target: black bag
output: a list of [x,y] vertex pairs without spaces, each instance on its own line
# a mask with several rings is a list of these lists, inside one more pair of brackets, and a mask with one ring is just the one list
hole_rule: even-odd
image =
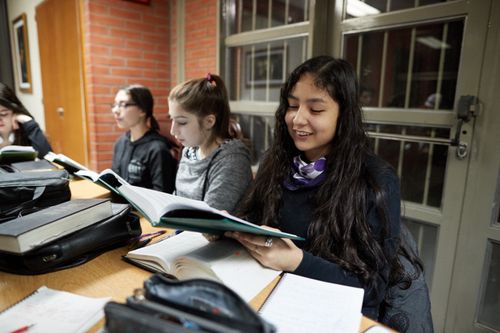
[[16,274],[29,275],[42,274],[72,267],[82,264],[96,257],[103,252],[125,245],[130,239],[138,236],[142,234],[139,218],[130,212],[130,206],[123,204],[112,204],[114,215],[111,217],[28,252],[21,255],[9,253],[0,252],[0,270],[7,272]]
[[54,170],[52,171],[14,172],[10,173],[0,173],[0,223],[34,211],[41,208],[52,206],[70,200],[71,196],[69,185],[69,175],[67,171],[63,170]]
[[136,290],[135,295],[127,299],[127,304],[122,304],[110,302],[105,306],[106,328],[107,333],[122,332],[126,331],[142,333],[149,332],[181,333],[198,332],[236,333],[240,332],[251,333],[275,333],[275,327],[262,318],[240,297],[233,291],[222,284],[215,281],[204,279],[197,279],[178,281],[168,278],[158,272],[144,282],[144,289]]

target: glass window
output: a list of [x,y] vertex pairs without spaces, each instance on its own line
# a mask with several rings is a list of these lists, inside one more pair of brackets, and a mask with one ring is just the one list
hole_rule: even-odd
[[309,14],[308,12],[309,0],[227,0],[222,2],[223,14],[228,21],[228,35],[280,26],[307,21]]
[[243,114],[238,116],[238,121],[240,124],[244,137],[250,138],[250,147],[252,162],[252,166],[257,166],[260,158],[268,148],[273,136],[274,123],[275,119],[274,116],[264,116]]
[[[346,19],[365,16],[377,15],[381,13],[408,9],[430,5],[448,1],[446,0],[347,0]],[[451,2],[455,0],[447,0]]]
[[302,37],[293,39],[248,45],[240,47],[228,48],[228,67],[231,68],[230,75],[226,75],[226,79],[230,93],[230,100],[253,101],[260,101],[279,102],[279,97],[280,89],[286,78],[291,71],[306,59],[307,42],[307,38]]
[[[403,200],[437,208],[441,208],[448,149],[449,145],[429,142],[418,138],[426,138],[449,139],[450,129],[428,127],[367,124],[368,135],[372,137],[372,142],[375,152],[394,167],[397,171],[401,182],[401,194]],[[392,137],[384,138],[384,134],[396,134],[400,137]]]
[[443,110],[453,110],[454,104],[464,25],[463,19],[449,22],[423,25],[418,26],[375,31],[347,35],[344,40],[344,56],[356,69],[359,79],[361,91],[370,97],[360,101],[364,106]]
[[487,260],[487,267],[485,276],[483,276],[483,287],[478,313],[478,322],[496,331],[500,330],[500,316],[498,315],[500,312],[500,244],[491,241],[488,245],[488,250],[489,254]]
[[290,72],[308,57],[309,30],[308,23],[311,0],[221,0],[221,24],[220,28],[221,38],[225,43],[222,47],[221,74],[226,83],[233,111],[238,117],[245,136],[252,141],[253,162],[257,163],[261,155],[269,146],[274,119],[271,115],[271,111],[279,101],[280,88]]

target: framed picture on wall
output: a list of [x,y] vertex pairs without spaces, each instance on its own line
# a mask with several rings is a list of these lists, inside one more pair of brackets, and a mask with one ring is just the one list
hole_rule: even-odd
[[276,48],[269,50],[265,49],[252,52],[253,51],[246,52],[245,56],[246,64],[246,86],[265,86],[268,82],[270,86],[281,85],[285,80],[285,72],[284,68],[285,52],[285,48]]
[[22,92],[32,93],[32,87],[30,61],[29,46],[26,15],[23,13],[13,21],[14,43],[14,47],[15,59],[14,59],[17,77],[19,88]]

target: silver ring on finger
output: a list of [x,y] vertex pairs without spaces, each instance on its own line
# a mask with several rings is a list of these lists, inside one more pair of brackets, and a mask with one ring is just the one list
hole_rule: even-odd
[[267,237],[266,241],[265,242],[264,246],[268,248],[272,247],[273,243],[273,238],[271,237]]

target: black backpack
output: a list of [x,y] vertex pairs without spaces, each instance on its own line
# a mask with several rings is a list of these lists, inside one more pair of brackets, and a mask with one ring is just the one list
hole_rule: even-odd
[[71,196],[69,185],[69,173],[65,170],[53,170],[49,171],[40,171],[10,172],[0,173],[0,223],[35,211],[41,208],[49,207],[66,201],[70,200]]

